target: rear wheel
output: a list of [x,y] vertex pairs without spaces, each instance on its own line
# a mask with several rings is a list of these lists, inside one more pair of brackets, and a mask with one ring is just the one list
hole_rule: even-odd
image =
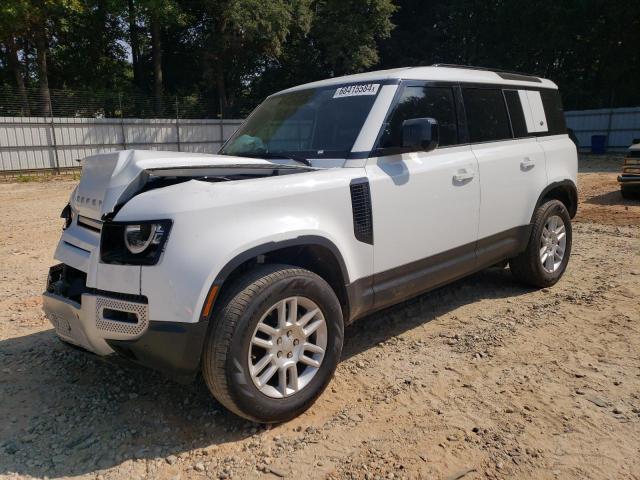
[[563,275],[569,260],[572,243],[572,229],[570,216],[564,204],[557,200],[550,200],[537,208],[534,214],[532,231],[526,250],[518,256],[510,260],[510,269],[516,279],[529,285],[542,288],[554,285]]
[[343,319],[339,302],[331,287],[320,277],[309,271],[284,265],[267,265],[253,271],[238,280],[221,299],[220,305],[214,313],[213,323],[204,350],[202,367],[204,379],[215,398],[231,411],[250,420],[267,423],[285,421],[298,415],[311,406],[330,381],[340,357],[343,339]]

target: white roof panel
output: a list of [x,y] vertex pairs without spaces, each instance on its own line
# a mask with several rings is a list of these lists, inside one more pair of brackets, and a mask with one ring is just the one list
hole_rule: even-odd
[[430,66],[428,67],[407,67],[369,72],[327,79],[296,86],[277,93],[281,93],[313,88],[319,88],[334,85],[364,82],[369,82],[406,79],[407,80],[447,81],[473,83],[501,84],[507,86],[517,86],[540,87],[557,89],[557,85],[549,80],[538,77],[541,82],[504,79],[497,73],[492,71],[469,68],[438,66]]

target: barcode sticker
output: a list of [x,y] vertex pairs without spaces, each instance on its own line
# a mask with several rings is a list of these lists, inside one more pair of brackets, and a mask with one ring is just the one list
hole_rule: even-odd
[[379,88],[380,84],[357,84],[355,85],[350,85],[338,88],[334,94],[333,98],[339,98],[356,96],[367,95],[376,95]]

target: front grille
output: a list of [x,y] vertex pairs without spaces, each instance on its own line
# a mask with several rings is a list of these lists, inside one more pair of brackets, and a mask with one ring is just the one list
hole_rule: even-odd
[[147,304],[148,300],[146,296],[141,295],[121,293],[102,290],[86,287],[86,281],[87,277],[86,273],[64,264],[59,264],[50,268],[47,281],[46,291],[53,294],[81,303],[81,294],[86,293],[106,297],[125,302],[130,302],[143,304]]
[[59,264],[50,268],[47,283],[46,292],[54,294],[69,299],[77,303],[80,303],[82,293],[87,292],[86,283],[86,273],[64,264]]
[[77,221],[78,226],[82,227],[95,232],[100,233],[102,229],[102,222],[97,220],[92,219],[82,216],[78,216]]
[[369,181],[365,178],[352,180],[350,186],[352,207],[355,238],[364,243],[373,244],[373,234],[372,211]]

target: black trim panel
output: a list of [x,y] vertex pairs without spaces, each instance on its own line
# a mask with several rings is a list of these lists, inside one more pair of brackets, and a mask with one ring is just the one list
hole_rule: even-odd
[[385,307],[409,298],[458,278],[473,270],[475,263],[475,242],[458,247],[439,254],[374,275],[374,305],[376,309]]
[[577,212],[578,200],[577,188],[574,182],[569,179],[551,183],[543,190],[539,197],[531,217],[533,222],[533,215],[535,214],[535,210],[541,205],[544,198],[553,190],[557,188],[562,188],[569,196],[571,203],[568,209],[570,218],[574,218]]
[[469,275],[506,259],[512,258],[526,249],[530,237],[531,225],[527,224],[500,233],[417,261],[357,280],[346,287],[350,305],[350,315],[349,322],[373,312],[411,298]]
[[531,234],[532,224],[528,224],[519,227],[513,228],[504,232],[481,239],[476,243],[477,269],[485,268],[495,264],[506,259],[514,257],[526,249]]
[[91,253],[89,250],[85,249],[73,244],[66,240],[63,240],[63,243],[69,246],[82,251],[86,253]]
[[497,71],[496,73],[503,79],[507,80],[531,82],[542,83],[541,79],[534,76],[524,74],[509,72],[501,72]]
[[221,270],[216,277],[213,284],[221,286],[229,275],[239,266],[245,262],[260,255],[266,254],[284,248],[298,246],[308,246],[315,245],[327,248],[334,256],[340,266],[342,277],[345,284],[349,281],[348,272],[343,258],[337,246],[332,242],[324,237],[311,235],[305,235],[293,239],[276,242],[271,242],[256,246],[240,254],[228,262]]
[[209,321],[205,319],[197,323],[184,323],[157,321],[150,321],[148,329],[141,337],[133,341],[113,340],[106,340],[110,347],[121,356],[138,364],[160,371],[169,377],[181,383],[188,383],[194,379],[200,367],[200,361]]
[[372,207],[369,180],[365,177],[351,180],[350,185],[350,193],[352,209],[354,234],[356,239],[361,242],[374,245]]

